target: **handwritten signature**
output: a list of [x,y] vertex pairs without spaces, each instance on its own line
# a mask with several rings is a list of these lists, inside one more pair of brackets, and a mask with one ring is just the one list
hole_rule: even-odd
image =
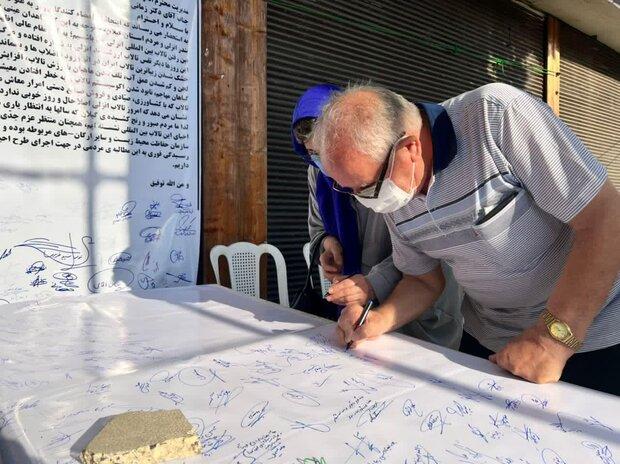
[[420,427],[420,432],[427,432],[435,430],[438,430],[440,434],[444,434],[443,433],[445,426],[450,425],[445,419],[442,414],[439,410],[434,410],[429,413],[423,420]]
[[150,226],[152,227],[147,227],[141,230],[139,234],[140,237],[143,238],[145,243],[149,243],[154,242],[159,240],[161,236],[161,227]]
[[170,200],[173,204],[178,213],[183,213],[187,213],[185,214],[193,213],[192,203],[180,194],[173,194],[170,196]]
[[123,263],[131,261],[132,257],[131,253],[125,252],[120,252],[112,255],[108,258],[108,264],[112,265],[116,265],[118,263]]
[[252,427],[256,424],[266,416],[266,412],[269,402],[267,401],[262,401],[252,406],[248,412],[244,416],[241,421],[241,427],[245,428]]
[[134,280],[134,275],[132,271],[128,269],[120,267],[115,267],[102,270],[92,275],[87,283],[87,289],[93,293],[95,293],[106,290],[118,291],[128,288]]
[[94,243],[92,237],[84,235],[81,239],[81,243],[84,248],[83,252],[73,245],[72,235],[68,233],[69,243],[65,244],[51,241],[47,238],[33,238],[26,240],[13,248],[22,247],[31,248],[39,252],[45,257],[65,267],[60,270],[65,271],[86,266],[90,256],[90,248]]
[[132,218],[134,209],[135,209],[137,204],[136,201],[131,200],[124,203],[118,212],[116,213],[112,222],[115,224],[119,222],[126,221]]
[[192,216],[191,214],[182,214],[177,221],[176,227],[174,231],[175,236],[194,236],[197,232],[195,228],[194,229],[194,224],[196,220],[196,216]]
[[172,251],[171,249],[169,256],[170,262],[174,264],[180,262],[184,261],[185,258],[182,250],[173,249]]
[[161,217],[161,211],[159,211],[160,203],[156,201],[155,201],[150,204],[148,208],[145,212],[145,218],[148,220],[155,218]]

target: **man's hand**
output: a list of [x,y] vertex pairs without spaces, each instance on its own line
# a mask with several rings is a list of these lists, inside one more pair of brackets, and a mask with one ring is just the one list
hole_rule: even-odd
[[540,319],[537,324],[527,329],[520,335],[512,340],[499,352],[489,357],[490,361],[505,369],[515,375],[536,383],[546,383],[557,382],[560,378],[566,362],[574,352],[568,347],[553,339],[548,335],[546,327]]
[[373,289],[369,282],[363,274],[357,274],[347,278],[341,275],[334,277],[333,284],[330,288],[326,296],[326,300],[339,305],[350,305],[355,304],[364,305],[375,296]]
[[389,331],[389,324],[385,315],[377,311],[371,310],[364,324],[354,331],[354,328],[362,313],[364,308],[358,304],[353,304],[344,308],[339,318],[336,330],[336,337],[338,345],[345,346],[349,341],[353,342],[352,347],[355,348],[362,340],[375,338]]
[[332,236],[328,236],[323,239],[322,245],[324,250],[319,258],[320,264],[322,267],[326,277],[331,281],[342,272],[343,264],[343,253],[342,246],[336,238]]

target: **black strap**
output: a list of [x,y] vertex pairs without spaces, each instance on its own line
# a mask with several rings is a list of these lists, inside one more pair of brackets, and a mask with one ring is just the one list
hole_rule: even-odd
[[291,307],[295,308],[298,304],[303,295],[311,288],[313,288],[312,282],[311,278],[314,267],[316,265],[320,250],[321,246],[323,240],[328,234],[324,232],[313,240],[313,245],[310,250],[310,256],[308,270],[304,286],[300,292],[298,292],[297,296]]

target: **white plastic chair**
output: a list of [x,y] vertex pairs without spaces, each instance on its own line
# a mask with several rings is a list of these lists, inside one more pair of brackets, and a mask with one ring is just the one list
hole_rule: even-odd
[[[332,284],[325,276],[322,266],[318,264],[319,279],[320,277],[321,292],[322,296],[325,296]],[[310,265],[310,242],[306,242],[303,247],[303,252],[306,263],[308,268]]]
[[210,259],[217,283],[220,284],[219,267],[219,258],[224,255],[227,260],[232,289],[244,294],[260,298],[260,258],[265,252],[273,257],[276,266],[279,298],[280,305],[289,306],[286,265],[283,255],[275,246],[265,243],[258,245],[247,242],[237,242],[228,246],[216,245],[210,250]]

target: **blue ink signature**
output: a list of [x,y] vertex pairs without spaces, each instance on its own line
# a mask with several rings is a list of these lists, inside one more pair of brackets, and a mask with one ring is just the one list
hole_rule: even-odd
[[478,384],[478,390],[498,391],[502,391],[503,387],[497,383],[494,379],[488,378],[481,380]]
[[357,423],[358,427],[370,422],[371,423],[375,421],[380,415],[383,412],[390,406],[393,400],[385,400],[380,402],[376,402],[365,409],[358,419]]
[[505,427],[510,427],[509,421],[507,416],[504,414],[500,419],[499,414],[500,413],[496,413],[495,416],[488,415],[492,425],[496,428]]
[[81,242],[84,247],[84,251],[79,251],[73,244],[72,237],[69,233],[69,245],[53,242],[46,238],[31,238],[15,246],[14,248],[21,247],[31,248],[41,253],[46,258],[50,259],[55,262],[66,267],[60,269],[64,271],[86,266],[90,256],[90,248],[94,243],[92,237],[88,236],[83,236]]
[[291,428],[293,430],[302,430],[307,429],[312,430],[317,432],[326,433],[330,431],[331,429],[329,425],[322,423],[305,423],[298,420],[289,421],[292,423]]
[[145,393],[145,394],[150,392],[150,384],[147,382],[137,382],[135,386],[139,389],[141,393]]
[[565,460],[555,451],[549,448],[542,449],[541,456],[544,464],[567,464]]
[[177,212],[186,214],[193,213],[192,203],[190,202],[180,194],[173,194],[170,196],[170,200],[173,204]]
[[571,428],[564,422],[562,417],[559,412],[556,413],[557,421],[558,422],[553,422],[549,424],[565,433],[575,432],[576,433],[581,433],[582,431],[581,429]]
[[225,428],[221,433],[217,432],[215,425],[220,421],[217,421],[212,424],[210,429],[206,433],[201,435],[201,441],[203,445],[203,455],[207,456],[211,456],[213,452],[236,440],[232,435],[228,434],[227,430]]
[[592,416],[588,417],[590,418],[585,418],[583,419],[588,425],[601,427],[613,432],[612,428],[604,424],[597,419]]
[[211,383],[217,379],[219,381],[226,384],[225,380],[220,377],[214,369],[210,368],[208,370],[201,367],[187,367],[180,370],[177,375],[178,378],[181,383],[188,386],[203,386]]
[[128,288],[134,280],[134,275],[132,271],[128,269],[119,267],[114,268],[110,268],[99,271],[91,276],[87,283],[87,287],[90,292],[95,293],[105,290],[119,291]]
[[308,394],[295,389],[290,389],[283,393],[282,392],[282,397],[295,404],[314,407],[321,406],[314,395]]
[[216,409],[216,415],[220,408],[226,406],[242,393],[243,387],[240,386],[232,390],[223,390],[216,392],[211,393],[209,401],[209,407]]
[[460,403],[457,401],[453,401],[453,405],[450,405],[446,407],[446,412],[449,414],[454,414],[463,417],[466,415],[468,415],[472,414],[473,410],[469,407]]
[[409,460],[405,459],[405,464],[439,464],[439,462],[430,452],[425,449],[421,444],[417,444],[414,449],[415,452],[414,461],[410,462]]
[[152,383],[160,382],[169,383],[177,377],[177,373],[172,374],[171,375],[169,371],[166,370],[162,370],[164,371],[158,371],[157,373],[153,374],[149,380]]
[[539,398],[539,397],[533,395],[527,394],[525,394],[521,396],[521,400],[525,403],[530,403],[534,406],[539,408],[543,410],[548,406],[548,400]]
[[261,401],[251,407],[249,411],[245,414],[241,421],[241,427],[245,428],[252,427],[262,419],[265,417],[267,408],[269,401]]
[[162,397],[167,399],[171,401],[176,405],[183,403],[184,399],[182,396],[175,393],[169,392],[159,391],[159,395]]
[[41,261],[36,261],[29,266],[25,272],[27,273],[25,274],[34,274],[36,275],[41,272],[47,268],[43,262]]
[[509,410],[517,410],[520,405],[521,401],[517,399],[506,399],[505,402],[505,408]]
[[30,284],[31,286],[36,287],[40,286],[45,285],[47,284],[47,280],[44,278],[40,276],[37,276]]
[[439,434],[443,434],[444,428],[445,426],[450,425],[445,419],[440,411],[434,410],[429,413],[423,420],[420,427],[420,432],[426,432],[435,430],[439,430]]
[[479,428],[476,427],[470,424],[467,424],[470,430],[473,435],[478,437],[482,439],[485,443],[488,443],[488,441],[486,437]]
[[161,211],[159,211],[160,203],[156,201],[155,201],[150,204],[148,208],[145,212],[145,218],[148,220],[155,218],[161,217]]
[[174,249],[170,251],[169,258],[171,263],[175,264],[175,263],[184,261],[184,255],[182,250],[178,250]]
[[75,282],[78,278],[75,274],[68,272],[62,272],[53,274],[53,278],[59,281],[51,286],[56,289],[54,290],[61,291],[74,291],[78,286]]
[[151,259],[150,251],[147,251],[147,252],[143,261],[142,267],[142,271],[145,272],[150,271],[154,272],[158,272],[159,270],[159,265],[157,261],[156,260],[152,269],[149,268]]
[[149,243],[154,242],[159,240],[161,236],[161,228],[152,226],[153,227],[147,227],[141,230],[139,234],[140,237],[143,238],[145,243]]
[[197,232],[194,227],[194,223],[196,220],[196,216],[192,216],[191,214],[181,214],[177,221],[176,227],[174,231],[175,236],[194,236]]
[[141,288],[145,290],[149,289],[150,288],[156,288],[157,286],[156,282],[153,278],[148,275],[144,273],[140,273],[139,275],[138,273],[138,283]]
[[604,464],[615,464],[612,453],[611,449],[606,445],[602,445],[594,442],[586,441],[582,441],[582,446],[595,451],[596,455],[600,460]]
[[122,221],[126,221],[132,218],[134,209],[135,209],[137,204],[136,201],[131,200],[124,203],[120,210],[116,213],[113,220],[113,224],[115,224]]
[[123,263],[131,261],[132,257],[131,253],[125,252],[120,252],[112,255],[108,258],[108,264],[113,265],[117,264],[118,263]]
[[111,384],[89,384],[87,391],[90,394],[94,394],[98,395],[109,391]]
[[[487,455],[461,444],[458,441],[453,444],[455,450],[446,449],[446,452],[458,458],[459,458],[459,463],[468,464],[485,464],[489,462],[487,458],[492,460],[499,464],[516,464],[514,460],[508,457],[494,456]],[[527,464],[527,462],[523,463]]]
[[521,429],[513,428],[513,431],[529,442],[533,442],[534,444],[538,444],[540,440],[540,437],[532,430],[530,426],[524,424],[523,429]]
[[178,284],[181,282],[192,283],[192,281],[188,278],[186,273],[174,274],[166,272],[166,275],[172,277],[177,280],[172,281],[174,284]]
[[423,416],[423,412],[419,410],[418,411],[417,405],[410,399],[406,399],[404,402],[402,409],[403,414],[408,417],[408,416],[415,415],[420,418],[424,417]]

